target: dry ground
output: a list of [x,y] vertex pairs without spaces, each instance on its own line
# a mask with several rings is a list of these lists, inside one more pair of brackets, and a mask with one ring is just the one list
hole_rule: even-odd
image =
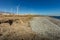
[[[0,15],[0,40],[60,40],[60,25],[59,24],[60,24],[60,20],[58,21],[55,20],[55,19],[45,16],[33,15]],[[59,22],[59,23],[57,23],[58,22]]]

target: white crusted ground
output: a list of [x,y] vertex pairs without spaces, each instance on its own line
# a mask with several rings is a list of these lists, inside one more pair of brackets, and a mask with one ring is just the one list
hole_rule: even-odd
[[[39,34],[40,37],[42,37],[42,38],[47,38],[51,40],[60,40],[60,26],[59,26],[60,23],[58,23],[58,22],[60,22],[60,20],[58,21],[53,19],[53,18],[46,18],[46,17],[41,17],[39,18],[39,17],[35,17],[30,21],[30,24],[32,28],[32,30],[38,34]],[[56,22],[54,23],[54,22],[51,21],[52,19],[53,21],[57,21],[57,23]],[[55,23],[56,23],[56,24]],[[57,23],[58,23],[58,24]]]

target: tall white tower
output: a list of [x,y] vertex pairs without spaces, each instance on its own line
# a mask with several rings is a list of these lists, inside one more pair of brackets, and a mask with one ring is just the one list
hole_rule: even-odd
[[17,6],[17,14],[19,14],[19,6]]
[[5,7],[4,12],[7,12]]
[[11,7],[11,12],[12,14],[13,10]]

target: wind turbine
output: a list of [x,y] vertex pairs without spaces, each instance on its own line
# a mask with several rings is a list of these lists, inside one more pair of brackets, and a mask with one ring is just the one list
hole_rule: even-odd
[[4,12],[7,12],[6,8],[5,7]]
[[10,11],[11,14],[15,13],[13,12],[13,8],[11,8]]
[[17,7],[17,14],[19,14],[19,4]]
[[13,11],[12,10],[14,9],[11,8],[11,14]]

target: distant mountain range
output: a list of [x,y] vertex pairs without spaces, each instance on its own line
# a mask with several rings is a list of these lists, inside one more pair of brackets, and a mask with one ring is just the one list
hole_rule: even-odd
[[5,12],[0,12],[0,15],[4,14],[3,15],[13,14],[15,13]]

